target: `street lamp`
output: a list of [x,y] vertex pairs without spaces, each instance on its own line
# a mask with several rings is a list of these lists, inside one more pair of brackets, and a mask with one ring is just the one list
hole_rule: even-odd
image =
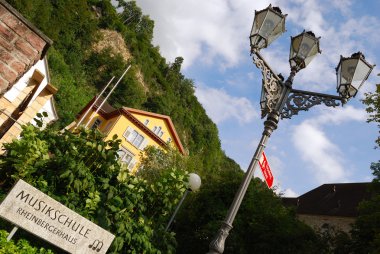
[[215,237],[209,245],[209,254],[223,253],[224,249],[225,241],[232,227],[233,222],[252,178],[255,169],[267,142],[273,131],[277,128],[279,120],[285,118],[290,118],[294,115],[297,115],[299,111],[306,111],[314,106],[322,103],[329,107],[334,107],[345,104],[348,100],[356,95],[358,90],[363,84],[368,77],[375,65],[369,64],[362,53],[358,52],[347,58],[341,57],[340,61],[336,69],[337,75],[337,91],[339,96],[318,93],[307,91],[292,89],[293,80],[297,72],[306,67],[315,56],[321,52],[319,48],[319,39],[311,31],[303,32],[301,34],[291,38],[291,43],[289,59],[291,72],[285,83],[282,75],[276,75],[260,54],[260,50],[267,47],[272,41],[280,36],[285,30],[285,17],[287,16],[282,14],[280,8],[271,6],[261,11],[255,12],[255,16],[250,36],[251,52],[255,65],[262,71],[262,92],[260,101],[262,118],[267,118],[264,122],[264,130],[260,141],[250,163],[239,188],[230,207],[225,219]]
[[190,191],[196,192],[200,188],[201,184],[201,179],[198,174],[193,173],[191,173],[189,174],[188,187],[185,192],[177,206],[167,225],[165,229],[165,231],[167,231],[171,225],[178,211],[184,200]]

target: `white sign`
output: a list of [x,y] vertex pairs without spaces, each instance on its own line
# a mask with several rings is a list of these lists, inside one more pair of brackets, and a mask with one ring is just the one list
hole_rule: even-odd
[[79,253],[83,254],[98,253],[105,253],[111,244],[115,236],[58,202],[22,180],[19,180],[0,205],[0,216],[8,220],[14,224],[47,241],[71,253]]

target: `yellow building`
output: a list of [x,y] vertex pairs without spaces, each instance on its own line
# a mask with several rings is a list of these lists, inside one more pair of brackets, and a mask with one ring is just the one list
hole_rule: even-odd
[[[97,128],[105,135],[105,139],[111,139],[116,134],[122,141],[119,152],[121,161],[127,165],[128,169],[132,172],[137,171],[137,164],[140,160],[141,152],[148,146],[154,146],[158,148],[166,149],[170,146],[177,149],[181,154],[185,155],[185,151],[173,124],[169,116],[158,114],[136,109],[124,107],[116,109],[106,102],[102,106],[103,98],[99,98],[94,105],[95,98],[89,102],[83,110],[78,114],[77,121],[67,128],[72,129],[78,122],[90,128]],[[101,107],[98,111],[99,105]]]

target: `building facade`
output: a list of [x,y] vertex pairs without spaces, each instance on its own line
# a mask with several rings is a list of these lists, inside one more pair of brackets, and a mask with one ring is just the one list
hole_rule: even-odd
[[46,112],[49,116],[44,119],[45,124],[58,119],[54,105],[53,96],[58,90],[50,84],[49,74],[47,62],[45,57],[48,49],[53,42],[36,28],[4,0],[0,0],[0,153],[3,152],[2,147],[4,143],[11,142],[13,139],[18,138],[22,130],[21,126],[28,123],[34,123],[34,119],[38,113]]
[[157,148],[164,149],[171,147],[177,149],[181,154],[185,155],[185,151],[173,124],[169,116],[154,113],[136,109],[124,107],[116,109],[106,102],[100,97],[97,101],[95,96],[77,116],[77,121],[68,126],[68,129],[73,130],[79,124],[89,128],[97,128],[105,135],[105,139],[111,139],[115,134],[122,140],[119,152],[120,160],[126,165],[130,172],[136,172],[138,163],[143,155],[144,149],[148,146],[153,146]]
[[352,226],[358,215],[358,206],[360,202],[368,198],[370,193],[368,191],[369,183],[363,182],[365,183],[346,183],[324,184],[296,198],[282,198],[284,205],[291,206],[295,208],[299,219],[313,228],[317,230],[322,230],[327,226],[343,231],[347,233],[351,230]]

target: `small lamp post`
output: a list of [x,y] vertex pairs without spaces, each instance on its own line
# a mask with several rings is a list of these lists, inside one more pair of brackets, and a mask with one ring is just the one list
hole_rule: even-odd
[[201,185],[201,179],[198,174],[192,173],[189,174],[188,187],[185,192],[177,206],[167,225],[165,229],[167,232],[172,223],[178,211],[184,200],[190,191],[196,192],[197,191],[198,191]]
[[294,89],[292,87],[294,77],[301,70],[306,67],[317,54],[321,52],[319,46],[319,39],[311,31],[305,32],[291,38],[291,43],[289,59],[291,73],[285,82],[281,75],[276,75],[260,54],[260,50],[265,48],[285,31],[285,17],[279,8],[270,6],[262,11],[255,11],[255,17],[250,35],[251,52],[255,65],[262,71],[262,92],[260,101],[262,118],[267,118],[264,122],[264,128],[261,139],[253,156],[239,188],[229,209],[225,219],[215,237],[209,245],[209,254],[218,254],[223,253],[226,238],[232,228],[232,224],[238,211],[253,175],[258,162],[269,138],[278,125],[279,120],[285,118],[290,118],[295,115],[300,111],[306,111],[314,106],[322,103],[329,107],[334,107],[345,104],[348,100],[356,95],[358,90],[363,84],[371,72],[374,66],[365,61],[364,55],[359,52],[354,54],[348,58],[341,57],[340,61],[336,69],[338,82],[337,89],[339,96],[312,92]]

